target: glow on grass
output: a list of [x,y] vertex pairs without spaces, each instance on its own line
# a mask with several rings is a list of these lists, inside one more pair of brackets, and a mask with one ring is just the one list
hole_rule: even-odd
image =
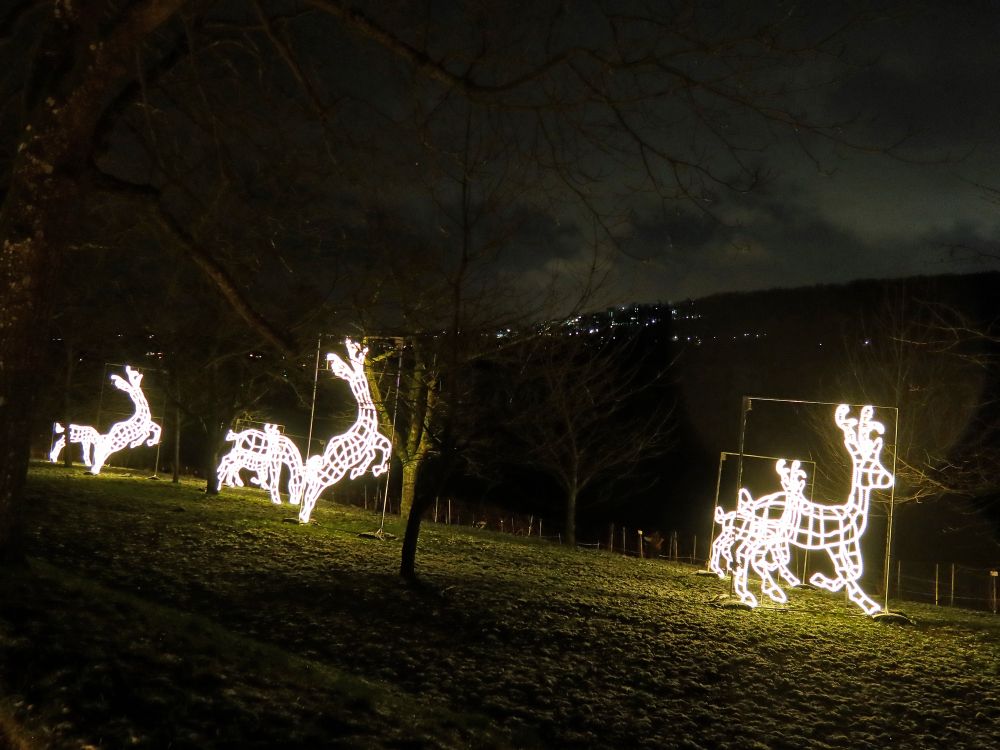
[[249,480],[268,491],[273,503],[280,504],[281,500],[279,488],[282,466],[287,466],[289,471],[288,489],[290,502],[297,503],[301,492],[303,464],[300,452],[294,443],[280,432],[276,424],[265,424],[263,431],[251,428],[237,433],[230,430],[225,439],[234,443],[232,449],[223,456],[217,469],[218,489],[224,483],[230,486],[244,486],[239,471],[248,470],[257,474]]
[[367,350],[348,338],[345,342],[348,355],[348,363],[334,353],[327,354],[327,362],[334,375],[348,382],[358,406],[358,413],[355,423],[345,433],[329,438],[324,454],[310,457],[305,464],[303,475],[303,495],[299,516],[300,522],[307,523],[320,494],[328,487],[340,481],[349,470],[351,479],[355,479],[365,473],[370,466],[374,476],[379,476],[388,470],[392,442],[378,431],[378,419],[364,367]]
[[722,560],[732,572],[735,592],[749,606],[757,606],[757,599],[746,587],[750,568],[761,578],[763,592],[777,603],[787,599],[774,578],[775,573],[792,586],[799,582],[788,568],[791,547],[826,552],[836,572],[833,578],[817,572],[810,579],[811,584],[833,591],[846,589],[850,599],[868,614],[879,612],[881,607],[862,590],[858,582],[864,570],[860,542],[867,525],[871,490],[891,488],[895,477],[880,462],[885,426],[873,419],[873,406],[863,406],[858,419],[849,417],[849,405],[841,404],[835,411],[834,420],[844,435],[844,445],[852,461],[852,482],[847,501],[837,505],[812,502],[804,497],[805,474],[796,461],[787,469],[783,459],[775,463],[784,490],[755,499],[744,487],[740,491],[736,510],[728,513],[717,507],[714,515],[722,530],[713,546],[711,568],[723,576]]
[[[89,466],[92,474],[99,474],[109,456],[126,447],[137,447],[144,442],[151,447],[160,441],[161,427],[152,420],[149,406],[141,387],[142,373],[126,364],[125,369],[127,380],[116,374],[111,375],[112,383],[129,396],[134,406],[134,413],[129,419],[114,423],[106,434],[99,433],[91,426],[70,424],[68,432],[69,443],[81,443],[84,463]],[[48,456],[52,462],[57,462],[61,452],[66,445],[66,430],[58,422],[54,424],[54,432],[60,435]]]

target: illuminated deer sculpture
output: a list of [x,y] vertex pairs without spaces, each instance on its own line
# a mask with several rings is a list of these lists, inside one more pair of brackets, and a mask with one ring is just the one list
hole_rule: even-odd
[[282,464],[289,468],[288,492],[291,502],[297,502],[301,491],[303,465],[299,450],[289,438],[281,434],[277,426],[273,424],[265,424],[264,430],[249,429],[236,433],[230,430],[226,436],[226,440],[234,443],[233,447],[221,460],[217,470],[219,489],[224,483],[230,486],[244,486],[239,472],[245,469],[257,474],[249,480],[268,491],[273,503],[281,504],[279,487]]
[[130,418],[113,424],[107,433],[100,435],[94,446],[94,455],[90,470],[92,474],[98,474],[109,456],[126,447],[137,447],[144,442],[149,446],[157,445],[161,435],[161,427],[152,420],[149,406],[141,387],[142,373],[126,365],[125,370],[128,381],[115,374],[111,374],[112,381],[117,388],[126,392],[134,404],[135,412]]
[[49,454],[50,460],[55,464],[67,442],[81,444],[84,464],[89,467],[92,474],[99,474],[109,456],[125,447],[137,447],[145,441],[148,446],[156,445],[159,441],[161,433],[160,425],[152,421],[149,405],[141,388],[142,373],[126,365],[127,381],[116,374],[110,375],[114,385],[127,393],[133,402],[135,410],[133,416],[112,426],[107,434],[101,434],[91,426],[70,424],[67,432],[59,422],[54,424],[54,432],[60,435]]
[[92,464],[91,457],[93,447],[101,436],[92,426],[71,424],[67,430],[57,421],[53,427],[54,433],[59,435],[49,454],[50,462],[57,463],[60,455],[67,443],[67,439],[70,444],[76,443],[81,444],[83,463],[89,468]]
[[[721,529],[713,543],[709,565],[710,569],[722,578],[727,570],[740,570],[745,575],[747,562],[762,579],[762,589],[779,602],[786,601],[785,595],[772,576],[776,573],[790,585],[799,585],[800,581],[788,567],[791,559],[789,547],[791,530],[798,524],[797,515],[805,499],[803,492],[806,476],[799,461],[794,461],[789,467],[783,458],[775,463],[783,490],[754,499],[745,488],[740,488],[737,510],[725,512],[718,506],[715,511],[715,519]],[[741,564],[738,569],[733,557],[733,545],[738,543],[747,557],[740,559]],[[766,541],[749,545],[743,545],[749,539]]]
[[[836,574],[832,577],[817,572],[809,579],[812,584],[835,592],[845,588],[850,599],[868,614],[874,614],[882,608],[862,590],[858,582],[863,571],[860,541],[866,529],[872,489],[887,489],[893,485],[893,475],[880,462],[885,426],[873,419],[873,406],[863,406],[858,419],[849,417],[849,407],[844,404],[837,406],[834,419],[844,436],[844,445],[852,461],[852,484],[846,503],[835,505],[812,502],[801,494],[805,474],[794,465],[784,474],[782,460],[776,467],[781,475],[784,492],[753,499],[746,490],[741,490],[737,509],[729,514],[716,509],[716,518],[723,527],[718,555],[713,544],[714,571],[722,575],[719,557],[731,562],[734,589],[742,601],[751,606],[757,606],[757,600],[747,588],[747,574],[751,567],[762,579],[762,589],[773,601],[784,602],[786,597],[772,576],[775,572],[794,586],[798,581],[787,567],[790,547],[827,552]],[[720,548],[736,544],[735,557]]]
[[[312,456],[306,462],[303,474],[303,493],[299,516],[300,523],[307,523],[318,498],[324,489],[338,482],[350,470],[350,479],[356,479],[370,468],[374,476],[379,476],[388,470],[392,442],[378,431],[378,415],[371,396],[370,388],[364,368],[367,350],[348,338],[345,342],[349,363],[332,353],[327,355],[327,360],[334,375],[348,382],[358,406],[357,419],[348,431],[329,440],[322,456]],[[298,498],[289,498],[294,504]]]

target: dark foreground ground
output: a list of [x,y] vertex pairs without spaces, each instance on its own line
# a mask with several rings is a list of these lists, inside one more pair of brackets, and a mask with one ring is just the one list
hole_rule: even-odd
[[31,562],[26,570],[0,572],[0,748],[534,747],[793,748],[1000,748],[1000,616],[913,605],[905,610],[917,620],[913,627],[875,624],[838,597],[818,592],[793,592],[790,607],[743,612],[713,605],[725,583],[693,575],[690,567],[564,549],[544,542],[425,524],[418,562],[426,587],[415,591],[396,580],[400,544],[357,537],[377,524],[373,515],[321,500],[309,527],[284,522],[293,509],[273,506],[255,489],[206,498],[193,483],[177,486],[119,474],[95,477],[54,467],[34,467],[31,478]]

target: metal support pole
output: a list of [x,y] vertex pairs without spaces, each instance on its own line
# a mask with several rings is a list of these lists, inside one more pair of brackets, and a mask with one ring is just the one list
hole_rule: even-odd
[[[739,494],[742,484],[743,463],[745,452],[745,438],[747,419],[748,414],[752,407],[751,397],[744,396],[742,400],[739,431],[737,480],[736,485],[736,506],[738,506],[739,500]],[[735,575],[730,575],[730,596],[735,595]]]
[[[885,612],[889,612],[889,582],[891,558],[891,549],[894,503],[895,481],[890,489],[890,499],[887,519],[886,542],[884,566],[884,592],[885,596],[884,605]],[[894,411],[895,417],[893,439],[893,477],[896,476],[898,445],[898,428],[899,416],[898,407]]]
[[711,551],[715,538],[715,507],[717,507],[721,488],[721,480],[723,469],[723,465],[727,456],[726,452],[721,452],[717,476],[715,496],[715,503],[710,514],[711,522],[709,538],[709,553],[706,557],[705,569],[708,571],[711,559]]
[[310,415],[305,461],[308,461],[311,454],[311,442],[313,433],[315,409],[317,396],[318,376],[322,335],[321,333],[317,339],[314,374],[314,382]]
[[[161,445],[163,440],[159,440],[156,445],[156,451],[153,475],[152,475],[151,479],[158,479],[158,471]],[[167,395],[166,390],[164,390],[163,401],[163,405],[161,411],[161,422],[166,423]]]

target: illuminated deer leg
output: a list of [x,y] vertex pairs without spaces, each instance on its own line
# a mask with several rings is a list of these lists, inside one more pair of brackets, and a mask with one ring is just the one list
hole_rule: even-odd
[[778,604],[787,602],[787,597],[785,593],[774,579],[772,572],[778,567],[772,564],[768,564],[766,558],[770,554],[769,550],[765,548],[758,551],[751,563],[761,580],[761,591]]
[[304,471],[304,490],[298,519],[302,523],[308,523],[319,495],[326,486],[319,475],[323,470],[323,456],[312,456],[306,463]]
[[[709,569],[716,573],[720,578],[724,578],[727,571],[731,570],[733,561],[732,552],[732,547],[735,542],[733,525],[735,520],[736,511],[723,512],[721,507],[717,507],[715,517],[721,528],[719,533],[713,542],[709,565]],[[721,563],[722,559],[727,561],[724,569]]]
[[52,463],[57,463],[60,455],[66,444],[66,438],[65,431],[59,423],[56,423],[54,428],[56,433],[60,435],[53,445],[48,457]]
[[351,480],[356,479],[366,473],[369,467],[373,462],[375,458],[375,453],[374,449],[367,446],[361,454],[356,466],[351,469],[350,476]]
[[380,462],[372,468],[373,475],[377,477],[389,470],[389,463],[391,455],[391,442],[380,435],[378,437],[382,438],[375,447],[376,452],[380,452],[382,457]]
[[80,440],[82,459],[85,466],[90,467],[92,464],[92,457],[94,450],[94,441],[87,437],[85,437]]
[[272,457],[269,464],[268,479],[270,497],[273,504],[281,505],[280,489],[279,491],[280,484],[281,472],[282,463],[276,451],[271,453]]
[[740,600],[751,607],[758,607],[758,599],[748,590],[748,573],[750,566],[749,560],[753,552],[752,546],[747,538],[739,546],[736,553],[734,571],[732,577],[734,589]]
[[783,580],[790,586],[794,587],[801,585],[801,580],[792,572],[788,566],[790,562],[790,557],[788,545],[785,545],[780,564],[776,566],[776,571]]
[[844,548],[843,552],[833,557],[834,563],[840,571],[844,571],[844,582],[849,598],[870,615],[879,611],[883,608],[863,591],[857,581],[863,571],[860,551],[856,544]]
[[[834,592],[838,591],[843,587],[844,583],[843,579],[839,578],[831,578],[822,573],[817,572],[812,575],[809,580],[812,585]],[[833,553],[830,558],[834,558]]]
[[235,457],[231,454],[226,454],[221,460],[217,470],[217,490],[221,488],[223,484],[232,487],[242,487],[244,484],[240,475],[241,466]]
[[299,505],[302,499],[304,484],[303,469],[299,468],[296,470],[292,470],[289,477],[288,485],[289,505]]

